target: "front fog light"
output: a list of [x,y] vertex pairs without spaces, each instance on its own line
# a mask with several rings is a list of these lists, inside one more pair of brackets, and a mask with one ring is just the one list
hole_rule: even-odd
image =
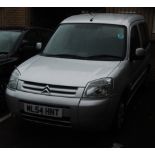
[[18,81],[20,74],[20,72],[16,69],[15,69],[12,74],[7,87],[10,89],[15,90],[16,90]]
[[101,79],[94,81],[93,81],[89,83],[88,84],[84,93],[83,97],[86,98],[103,98],[109,96],[111,94],[113,87],[113,82],[112,78],[103,78],[105,79]]

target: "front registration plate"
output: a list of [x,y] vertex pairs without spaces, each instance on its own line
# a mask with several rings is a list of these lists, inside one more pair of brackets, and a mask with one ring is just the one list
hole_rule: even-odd
[[45,106],[36,105],[28,104],[24,104],[24,112],[30,113],[33,114],[41,115],[46,116],[56,117],[61,118],[62,116],[62,108],[57,108]]

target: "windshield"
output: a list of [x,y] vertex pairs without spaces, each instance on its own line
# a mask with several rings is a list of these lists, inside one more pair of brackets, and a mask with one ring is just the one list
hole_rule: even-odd
[[22,32],[12,31],[4,31],[4,30],[2,31],[1,29],[0,34],[0,55],[1,53],[5,54],[6,52],[6,54],[12,50],[19,37],[21,33]]
[[86,58],[97,59],[104,58],[120,59],[124,58],[125,54],[126,46],[126,29],[124,26],[120,26],[103,24],[61,24],[49,42],[43,53],[43,55],[50,56],[57,56],[55,57],[61,56],[63,57],[67,56],[71,56],[77,58]]

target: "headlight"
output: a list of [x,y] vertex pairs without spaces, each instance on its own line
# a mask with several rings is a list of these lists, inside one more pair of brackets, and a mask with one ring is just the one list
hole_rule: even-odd
[[101,79],[94,81],[93,81],[89,83],[88,84],[85,90],[83,97],[86,98],[103,98],[107,97],[111,94],[113,87],[113,79],[111,78],[103,78],[105,79]]
[[16,69],[15,69],[12,74],[10,78],[10,80],[8,84],[8,88],[14,90],[16,90],[18,81],[20,74],[20,72]]

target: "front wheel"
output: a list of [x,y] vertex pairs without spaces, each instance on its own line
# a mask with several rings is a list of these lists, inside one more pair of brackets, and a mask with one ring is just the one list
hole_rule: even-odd
[[116,111],[115,118],[114,116],[113,124],[111,130],[112,134],[117,135],[118,134],[123,130],[126,119],[127,107],[126,109],[127,105],[126,107],[126,102],[124,100],[120,100],[122,101],[120,102]]
[[116,130],[119,131],[124,127],[124,125],[126,118],[126,106],[124,102],[120,102],[117,112],[116,117],[116,124],[115,122],[116,126]]

